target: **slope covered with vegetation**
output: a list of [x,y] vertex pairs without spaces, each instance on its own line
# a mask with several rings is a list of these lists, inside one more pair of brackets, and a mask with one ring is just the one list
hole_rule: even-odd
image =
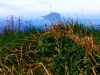
[[70,21],[65,24],[66,25],[60,24],[56,25],[56,24],[51,25],[51,27],[45,30],[43,30],[40,28],[36,28],[32,26],[25,28],[25,30],[23,32],[19,30],[17,30],[17,31],[12,28],[8,29],[6,27],[1,35],[0,33],[0,74],[5,75],[99,75],[100,73],[100,30],[94,28],[94,27],[89,28],[83,26],[85,25],[77,22]]

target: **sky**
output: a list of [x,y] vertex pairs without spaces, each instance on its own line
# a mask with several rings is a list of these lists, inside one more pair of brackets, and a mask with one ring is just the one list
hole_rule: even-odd
[[96,18],[100,19],[99,16],[100,18],[100,0],[0,0],[0,18],[4,18],[9,16],[12,15],[16,16],[16,17],[20,16],[24,16],[26,18],[38,18],[40,17],[41,19],[41,16],[44,16],[51,12],[57,12],[61,14],[62,16],[73,17],[71,18],[75,17],[78,18],[76,17],[87,18]]

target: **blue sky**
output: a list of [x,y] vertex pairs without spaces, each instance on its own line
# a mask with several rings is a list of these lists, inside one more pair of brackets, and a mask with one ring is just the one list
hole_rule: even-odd
[[[100,20],[99,15],[100,17],[100,0],[0,0],[0,18],[1,18],[5,17],[4,18],[11,15],[18,16],[24,16],[26,19],[26,17],[29,18],[37,18],[43,16],[44,16],[52,11],[53,12],[57,12],[64,16],[71,17],[75,17],[79,16],[77,17],[92,18],[99,18]],[[51,8],[50,6],[51,4]]]

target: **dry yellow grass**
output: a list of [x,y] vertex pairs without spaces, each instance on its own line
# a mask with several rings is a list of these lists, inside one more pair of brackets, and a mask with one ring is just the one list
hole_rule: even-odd
[[100,51],[100,45],[95,44],[93,39],[93,35],[91,33],[91,36],[86,35],[84,36],[85,37],[78,35],[83,33],[79,33],[82,31],[77,30],[77,33],[74,33],[74,24],[70,23],[69,22],[66,26],[60,25],[55,25],[57,24],[52,25],[50,29],[49,29],[42,35],[51,34],[51,33],[54,34],[55,39],[57,39],[61,37],[61,35],[64,35],[69,37],[74,40],[77,44],[81,46],[87,50],[87,52],[91,57],[96,64],[97,66],[98,64],[94,58],[92,53],[94,52],[92,51]]
[[94,43],[93,37],[92,33],[91,36],[85,35],[87,36],[82,37],[84,36],[80,36],[78,35],[80,31],[77,31],[77,33],[74,33],[73,29],[74,31],[74,24],[69,23],[65,26],[53,24],[55,25],[52,25],[52,27],[46,31],[43,35],[44,35],[48,34],[53,33],[55,38],[56,39],[60,38],[61,35],[65,35],[71,38],[72,39],[79,45],[86,49],[89,54],[91,55],[92,54],[92,50],[96,50],[100,51],[100,46]]

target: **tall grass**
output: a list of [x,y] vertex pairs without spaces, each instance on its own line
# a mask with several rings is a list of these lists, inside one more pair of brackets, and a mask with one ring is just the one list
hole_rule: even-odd
[[[74,22],[72,20],[66,23],[66,25],[61,24],[59,23],[58,25],[54,24],[48,29],[46,31],[41,29],[42,28],[37,28],[33,26],[27,27],[22,31],[20,30],[21,24],[18,24],[19,25],[17,30],[14,30],[13,16],[11,19],[10,26],[8,23],[8,27],[4,29],[3,33],[0,36],[0,74],[5,75],[48,75],[64,75],[62,74],[69,75],[81,75],[86,74],[86,75],[90,74],[93,75],[100,74],[100,34],[100,30],[95,29],[94,27],[90,28],[84,27],[84,24],[78,23],[78,21]],[[18,23],[19,23],[20,19],[19,17]]]

